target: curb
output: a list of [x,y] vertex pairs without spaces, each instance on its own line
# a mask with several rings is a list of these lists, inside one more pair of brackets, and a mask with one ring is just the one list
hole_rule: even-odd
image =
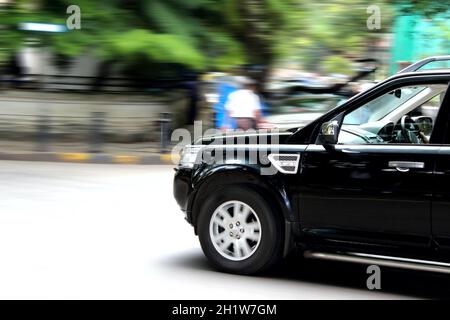
[[78,163],[90,163],[113,164],[133,164],[156,165],[175,165],[179,159],[179,155],[175,154],[156,154],[141,156],[121,154],[123,155],[100,154],[88,153],[73,153],[69,152],[65,153],[25,153],[21,154],[9,153],[4,153],[0,152],[0,160],[29,161],[65,162]]

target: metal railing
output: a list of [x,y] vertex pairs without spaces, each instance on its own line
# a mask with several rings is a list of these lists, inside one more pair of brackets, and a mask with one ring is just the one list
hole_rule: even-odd
[[[57,75],[25,74],[18,77],[0,76],[0,88],[41,92],[81,93],[118,94],[126,94],[152,97],[152,102],[162,102],[168,105],[178,101],[179,97],[168,99],[161,98],[161,94],[171,89],[183,89],[183,83],[181,79],[165,79],[161,80],[147,79],[115,78],[99,78],[84,76]],[[88,151],[94,153],[102,152],[105,141],[106,130],[109,125],[106,118],[110,121],[113,117],[109,115],[105,112],[94,111],[88,116],[82,117],[69,115],[65,116],[44,114],[33,115],[29,114],[20,115],[0,114],[0,123],[6,124],[12,121],[19,121],[16,117],[28,117],[32,123],[26,124],[30,128],[34,128],[34,133],[28,134],[36,144],[36,151],[47,152],[54,141],[54,123],[59,119],[72,120],[86,128],[83,139],[88,140]],[[148,131],[159,137],[160,152],[167,152],[170,142],[170,133],[172,129],[173,114],[169,111],[165,111],[148,119]],[[155,131],[155,125],[159,125],[159,133]],[[135,120],[143,120],[140,116]]]
[[161,79],[157,80],[148,78],[101,77],[81,76],[65,75],[43,74],[22,74],[17,76],[11,75],[0,75],[0,87],[7,87],[17,89],[24,89],[54,91],[98,92],[113,93],[124,93],[122,92],[149,94],[175,88],[183,88],[183,79]]

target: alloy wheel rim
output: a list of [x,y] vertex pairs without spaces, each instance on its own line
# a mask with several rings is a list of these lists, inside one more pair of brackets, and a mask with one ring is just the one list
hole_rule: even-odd
[[232,200],[221,204],[214,212],[211,217],[209,228],[210,237],[216,251],[228,260],[237,261],[241,261],[247,259],[252,256],[259,246],[262,232],[259,218],[255,211],[248,205],[242,201]]

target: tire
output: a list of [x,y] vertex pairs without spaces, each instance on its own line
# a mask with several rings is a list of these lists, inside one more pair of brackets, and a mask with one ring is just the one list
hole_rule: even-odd
[[212,266],[221,271],[246,275],[260,273],[268,269],[281,259],[283,247],[283,224],[281,218],[260,194],[249,188],[239,187],[226,187],[216,190],[214,194],[208,197],[203,205],[198,218],[198,234],[202,249]]

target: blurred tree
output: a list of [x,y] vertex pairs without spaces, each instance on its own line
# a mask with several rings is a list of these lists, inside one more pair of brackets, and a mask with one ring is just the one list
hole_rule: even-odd
[[347,74],[352,71],[349,68],[351,59],[371,55],[370,48],[382,37],[390,31],[393,15],[392,7],[385,1],[376,2],[380,9],[381,17],[380,29],[369,30],[367,26],[367,21],[371,14],[368,10],[369,6],[373,4],[370,0],[332,0],[321,2],[304,2],[303,8],[307,15],[303,14],[305,28],[300,31],[295,39],[297,47],[297,56],[306,69],[327,72],[332,71]]
[[[155,65],[180,66],[192,70],[227,70],[234,66],[246,63],[269,66],[282,58],[301,60],[306,67],[321,69],[320,58],[327,57],[327,61],[340,61],[340,65],[344,65],[343,59],[349,59],[366,54],[373,43],[389,30],[393,14],[392,3],[406,3],[399,0],[395,1],[381,0],[376,3],[382,8],[381,30],[368,30],[366,22],[369,15],[367,8],[374,3],[370,0],[333,0],[323,1],[301,0],[91,0],[77,0],[76,4],[81,8],[81,29],[62,33],[29,33],[17,30],[20,22],[37,22],[65,24],[67,17],[66,8],[74,2],[70,0],[11,0],[3,3],[0,7],[0,61],[8,59],[29,37],[37,38],[41,44],[49,47],[62,57],[73,57],[89,50],[106,61],[100,72],[107,74],[108,66],[118,61],[128,66],[126,71],[145,74],[147,70],[154,70]],[[431,12],[442,10],[446,5],[430,0],[414,0],[409,8]]]
[[342,56],[332,55],[333,56],[326,57],[323,62],[323,70],[328,74],[349,74],[351,69],[351,65],[349,61],[343,57]]
[[117,61],[132,63],[140,58],[142,65],[149,63],[181,64],[192,70],[216,69],[223,70],[239,64],[247,63],[268,64],[277,56],[280,42],[292,27],[289,23],[294,0],[230,0],[225,2],[218,0],[118,0],[101,1],[78,0],[77,4],[81,9],[81,30],[75,30],[62,33],[29,33],[18,31],[18,23],[23,22],[34,22],[64,24],[67,18],[66,9],[74,1],[68,0],[16,0],[4,5],[0,10],[0,17],[2,32],[0,39],[0,59],[4,59],[18,48],[26,37],[39,38],[40,43],[50,47],[59,55],[70,57],[78,55],[87,50],[91,50],[106,61]]

